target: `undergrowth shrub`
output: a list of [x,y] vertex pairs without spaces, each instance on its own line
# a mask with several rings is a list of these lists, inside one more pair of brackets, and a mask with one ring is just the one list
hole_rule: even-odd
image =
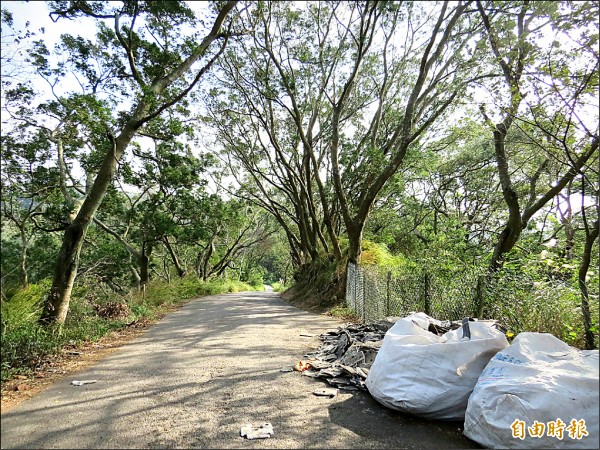
[[36,322],[41,312],[42,303],[44,296],[50,287],[50,280],[44,280],[36,284],[30,284],[24,288],[19,288],[9,300],[1,301],[1,309],[2,335],[9,327],[16,328],[22,325]]
[[362,319],[357,315],[355,311],[348,307],[339,305],[335,306],[328,311],[327,314],[333,317],[341,319],[347,321],[358,322]]
[[271,288],[272,286],[274,292],[282,292],[289,288],[291,286],[288,286],[283,283],[278,282],[274,282],[271,284]]
[[[66,346],[77,346],[85,342],[95,342],[110,331],[122,328],[132,321],[144,318],[152,319],[161,315],[168,306],[201,296],[233,292],[256,290],[253,286],[238,281],[219,279],[205,282],[193,276],[176,279],[170,283],[160,280],[152,281],[144,292],[131,292],[125,295],[111,294],[101,294],[92,286],[78,286],[74,289],[66,322],[60,329],[40,326],[37,322],[41,313],[42,302],[50,287],[50,279],[18,290],[8,301],[1,302],[2,338],[0,343],[1,355],[1,380],[5,381],[20,373],[28,373],[36,369],[46,356],[58,352]],[[114,303],[126,305],[131,313],[125,318],[124,314],[117,318],[99,317],[98,312],[103,306]],[[264,289],[261,283],[260,289]]]
[[1,348],[2,357],[1,360],[1,376],[2,382],[16,374],[28,372],[38,364],[44,356],[57,352],[59,348],[59,344],[55,338],[54,334],[51,330],[45,329],[36,324],[30,323],[22,323],[14,327],[8,327],[2,335]]
[[[541,281],[532,279],[527,273],[513,273],[508,276],[505,272],[502,277],[491,284],[488,300],[488,315],[500,321],[515,334],[522,332],[535,332],[550,333],[571,345],[583,348],[584,329],[580,301],[580,292],[568,283],[558,280],[547,280]],[[596,317],[597,328],[597,303],[595,309],[592,305],[592,318]]]
[[394,268],[406,264],[405,258],[401,255],[392,255],[386,244],[372,242],[367,240],[362,240],[362,250],[360,258],[360,263],[363,265],[376,265],[382,268]]

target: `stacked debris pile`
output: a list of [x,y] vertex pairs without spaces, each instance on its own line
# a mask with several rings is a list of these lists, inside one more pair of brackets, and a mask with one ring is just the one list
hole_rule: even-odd
[[[368,324],[348,324],[335,330],[320,335],[321,344],[318,350],[304,355],[307,361],[298,361],[294,370],[301,371],[303,376],[325,379],[330,385],[340,389],[349,391],[366,390],[365,381],[367,377],[387,331],[392,327],[399,317],[389,317],[383,320]],[[430,326],[429,331],[435,334],[440,335],[460,327],[462,321],[445,321],[438,325]]]
[[107,302],[100,304],[94,304],[93,307],[99,317],[110,319],[122,319],[128,317],[131,313],[131,312],[127,304],[123,303],[115,302]]

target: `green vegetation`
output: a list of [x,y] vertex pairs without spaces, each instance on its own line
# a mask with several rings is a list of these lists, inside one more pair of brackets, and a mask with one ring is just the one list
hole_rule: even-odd
[[287,286],[282,283],[278,282],[272,282],[271,285],[273,289],[274,292],[283,292],[289,288],[291,286]]
[[[584,323],[582,319],[581,294],[578,283],[576,265],[560,247],[550,247],[525,240],[522,247],[509,252],[502,267],[488,283],[481,294],[486,306],[486,317],[500,320],[514,335],[526,331],[550,333],[571,345],[581,348],[586,348]],[[472,314],[477,296],[478,280],[485,275],[485,268],[470,261],[470,255],[461,248],[461,241],[449,241],[441,235],[442,242],[412,243],[410,253],[401,251],[394,255],[386,245],[365,241],[361,271],[369,278],[364,293],[367,303],[376,301],[372,297],[385,297],[389,288],[392,309],[389,315],[397,315],[399,311],[424,311],[428,306],[430,315],[438,318],[457,320]],[[597,270],[589,270],[586,280],[592,298],[597,299],[600,279]],[[591,315],[591,329],[597,345],[599,309],[598,301],[590,303]],[[429,298],[425,306],[425,296]]]
[[345,265],[340,265],[335,262],[325,258],[321,258],[303,266],[295,273],[293,286],[285,292],[284,298],[291,302],[313,311],[326,311],[343,303],[345,296],[344,288],[345,270]]
[[345,306],[341,306],[337,305],[339,306],[335,306],[327,311],[327,314],[335,318],[341,319],[346,321],[355,322],[360,322],[360,317],[356,313],[356,312],[349,308]]
[[[514,331],[548,331],[579,347],[598,347],[599,126],[598,107],[598,1],[363,2],[209,2],[201,14],[184,1],[126,2],[49,1],[45,6],[62,34],[56,45],[40,38],[43,31],[13,22],[14,1],[2,5],[2,131],[0,140],[1,192],[1,268],[2,334],[7,337],[5,368],[33,367],[40,356],[71,341],[77,343],[191,297],[269,283],[292,302],[317,310],[343,313],[348,262],[370,271],[398,279],[396,301],[441,314],[501,319]],[[129,317],[98,319],[100,303],[109,311],[126,303]],[[83,37],[73,23],[97,32]]]
[[[263,288],[232,280],[213,280],[205,282],[193,276],[166,282],[162,281],[150,282],[146,292],[134,292],[121,296],[115,294],[104,298],[99,298],[91,294],[91,290],[80,289],[72,298],[72,304],[66,321],[62,329],[44,327],[38,323],[44,294],[49,284],[47,280],[20,289],[7,301],[1,303],[2,329],[0,348],[2,356],[1,378],[3,382],[17,374],[29,374],[43,361],[45,356],[60,352],[65,346],[74,347],[84,342],[88,343],[96,341],[111,331],[120,329],[135,321],[158,318],[172,307],[201,296],[255,290]],[[101,317],[93,306],[111,301],[127,305],[130,312],[126,317],[112,318]]]

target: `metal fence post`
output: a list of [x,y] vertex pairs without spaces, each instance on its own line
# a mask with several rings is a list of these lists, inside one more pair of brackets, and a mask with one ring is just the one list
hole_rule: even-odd
[[363,277],[362,275],[363,281],[363,286],[362,288],[363,292],[362,311],[362,317],[363,321],[365,320],[366,302],[366,280],[367,278],[365,273],[363,271]]
[[359,273],[358,270],[358,266],[354,265],[353,264],[354,270],[353,269],[354,287],[354,309],[356,314],[358,314],[358,300],[357,281]]
[[349,265],[348,263],[347,270],[346,288],[347,292],[347,304],[346,306],[350,308],[354,306],[353,294],[352,290],[353,276],[350,263]]
[[424,278],[424,307],[425,311],[424,311],[427,315],[431,315],[430,292],[430,281],[429,274],[425,271]]
[[391,314],[390,310],[391,290],[391,271],[388,271],[387,276],[387,287],[386,294],[387,292],[386,299],[386,315],[388,316]]
[[476,298],[474,316],[480,319],[483,318],[484,308],[485,285],[487,281],[485,275],[479,275],[477,280],[476,291]]

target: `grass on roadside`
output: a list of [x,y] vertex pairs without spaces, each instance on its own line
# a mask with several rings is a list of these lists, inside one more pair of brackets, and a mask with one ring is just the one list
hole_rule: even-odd
[[352,309],[348,307],[339,305],[335,306],[327,311],[326,314],[332,317],[344,320],[350,322],[358,323],[362,321],[358,314]]
[[272,286],[274,292],[282,292],[289,288],[291,286],[278,282],[274,282],[272,283],[271,284],[271,288]]
[[[109,296],[97,297],[91,294],[91,290],[81,287],[74,290],[69,312],[66,322],[60,330],[40,326],[37,322],[41,312],[42,300],[49,287],[49,281],[29,285],[27,288],[18,290],[10,299],[1,303],[1,364],[0,369],[1,381],[4,382],[19,374],[31,374],[38,368],[46,356],[58,353],[65,347],[73,348],[85,342],[94,342],[112,331],[121,329],[135,321],[156,319],[175,307],[191,299],[207,295],[265,289],[261,286],[253,286],[233,280],[212,280],[205,282],[192,276],[168,282],[158,280],[150,283],[145,292],[133,291],[123,296],[113,294]],[[114,302],[127,305],[129,313],[126,317],[111,318],[101,317],[94,306],[107,302]]]

